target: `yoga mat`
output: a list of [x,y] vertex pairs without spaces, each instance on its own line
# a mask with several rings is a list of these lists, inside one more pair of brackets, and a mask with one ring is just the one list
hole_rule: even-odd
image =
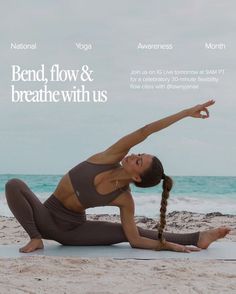
[[58,244],[53,244],[45,245],[44,249],[40,249],[30,253],[20,253],[19,248],[23,246],[23,244],[11,245],[0,245],[0,258],[16,258],[24,256],[54,256],[73,257],[90,258],[105,257],[117,259],[138,259],[142,260],[159,259],[199,259],[209,259],[236,260],[236,242],[225,242],[216,242],[210,245],[209,249],[205,249],[198,252],[186,253],[182,253],[170,251],[156,251],[144,249],[138,249],[130,247],[129,243],[126,242],[112,245],[104,246],[65,246]]

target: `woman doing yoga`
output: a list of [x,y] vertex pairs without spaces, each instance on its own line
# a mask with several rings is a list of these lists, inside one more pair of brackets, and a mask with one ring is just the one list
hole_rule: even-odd
[[[10,179],[5,186],[6,199],[11,211],[30,237],[30,242],[20,249],[20,252],[30,252],[44,247],[42,239],[54,240],[64,245],[106,245],[129,241],[131,247],[155,250],[168,250],[186,252],[196,251],[207,248],[214,241],[225,236],[230,231],[229,227],[224,227],[198,232],[180,234],[164,232],[167,201],[173,182],[170,176],[165,175],[163,165],[157,157],[146,153],[126,155],[132,147],[144,141],[148,136],[165,128],[178,121],[187,117],[200,118],[204,119],[209,117],[208,107],[214,104],[215,100],[210,100],[204,103],[181,111],[175,114],[153,122],[123,137],[107,149],[90,157],[69,170],[61,179],[52,195],[43,204],[22,180],[15,178]],[[134,220],[135,204],[128,184],[132,183],[139,187],[149,187],[159,184],[162,180],[162,196],[160,212],[160,222],[157,230],[144,229],[136,225]],[[87,208],[106,205],[119,207],[121,223],[115,223],[103,221],[87,221],[85,212]],[[185,245],[194,245],[194,247]]]

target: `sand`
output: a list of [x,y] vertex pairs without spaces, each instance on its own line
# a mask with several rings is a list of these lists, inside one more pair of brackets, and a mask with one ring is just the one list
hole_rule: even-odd
[[[89,294],[96,293],[200,293],[236,293],[236,261],[202,260],[185,260],[181,259],[155,260],[117,260],[110,258],[93,258],[30,256],[26,254],[19,258],[0,258],[0,293],[7,294],[14,293],[85,293]],[[223,225],[227,225],[232,228],[231,233],[217,242],[225,241],[236,242],[236,215],[224,215],[220,213],[202,214],[182,211],[169,213],[167,217],[167,223],[166,230],[174,232],[190,232],[212,228]],[[19,248],[28,242],[28,236],[15,218],[0,217],[0,244],[19,244]],[[156,220],[140,216],[135,218],[137,225],[150,229],[156,229]],[[89,215],[86,217],[90,220],[105,220],[115,222],[120,222],[119,215]],[[52,243],[58,243],[54,241],[44,240],[44,245]]]

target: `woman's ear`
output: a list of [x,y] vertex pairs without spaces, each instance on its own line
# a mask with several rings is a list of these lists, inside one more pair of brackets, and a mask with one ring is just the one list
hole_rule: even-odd
[[137,182],[141,182],[142,180],[140,176],[138,175],[132,177],[133,181]]

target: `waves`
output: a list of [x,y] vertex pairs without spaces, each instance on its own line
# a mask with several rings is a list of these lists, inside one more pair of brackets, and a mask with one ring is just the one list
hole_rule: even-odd
[[[168,201],[167,212],[178,211],[186,211],[202,213],[220,212],[224,214],[232,214],[236,215],[236,197],[230,194],[221,196],[217,195],[209,197],[209,195],[201,195],[199,198],[195,195],[185,195],[171,194],[171,195]],[[159,217],[159,211],[160,207],[161,195],[159,194],[137,193],[133,193],[135,204],[135,215],[141,215],[149,217]],[[86,210],[88,214],[119,214],[119,208],[111,206],[107,206],[101,207],[90,208]],[[8,207],[4,193],[0,193],[0,215],[7,216],[13,216],[11,212]],[[49,193],[35,193],[43,203],[51,194]]]
[[[224,214],[232,214],[236,215],[236,177],[173,177],[174,183],[168,202],[167,212],[178,211],[186,211],[202,213],[220,212]],[[56,175],[0,175],[0,215],[9,216],[13,216],[8,207],[5,196],[4,187],[7,180],[14,177],[22,179],[39,198],[43,202],[50,196],[55,189],[61,177]],[[131,189],[135,204],[135,215],[141,215],[149,217],[159,217],[159,213],[162,189],[161,185],[151,188],[141,189],[131,185]],[[107,206],[105,207],[100,207],[90,208],[86,210],[88,214],[119,214],[119,207]]]

